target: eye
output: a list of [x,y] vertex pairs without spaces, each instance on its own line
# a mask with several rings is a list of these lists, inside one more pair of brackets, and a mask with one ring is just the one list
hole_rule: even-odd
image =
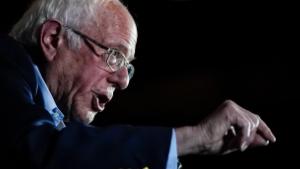
[[118,62],[118,60],[115,54],[113,53],[111,53],[109,58],[108,63],[110,65],[116,65]]

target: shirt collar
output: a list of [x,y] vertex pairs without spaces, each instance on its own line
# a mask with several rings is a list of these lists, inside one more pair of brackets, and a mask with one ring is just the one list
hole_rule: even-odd
[[44,107],[49,113],[52,117],[56,126],[57,126],[62,122],[64,117],[63,113],[59,110],[54,100],[52,95],[49,90],[40,72],[37,65],[34,64],[34,70],[37,76],[37,79],[38,85],[42,94],[42,98],[44,103]]

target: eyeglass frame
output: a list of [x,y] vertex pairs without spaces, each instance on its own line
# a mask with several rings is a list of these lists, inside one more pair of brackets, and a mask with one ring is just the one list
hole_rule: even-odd
[[[92,38],[85,34],[69,26],[63,26],[68,30],[70,30],[77,35],[79,35],[85,41],[89,41],[93,43],[97,46],[107,51],[104,53],[108,55],[105,62],[112,72],[113,73],[119,71],[121,68],[126,67],[129,78],[129,81],[133,76],[135,71],[134,67],[128,60],[122,52],[115,48],[110,48],[98,42]],[[117,70],[116,68],[115,70],[113,67],[108,61],[114,53],[117,53],[118,56],[122,56],[123,59],[122,66],[118,66]],[[95,49],[92,49],[93,53],[99,56],[99,55],[96,51],[95,53]],[[86,44],[90,47],[88,48],[91,48],[90,44]]]

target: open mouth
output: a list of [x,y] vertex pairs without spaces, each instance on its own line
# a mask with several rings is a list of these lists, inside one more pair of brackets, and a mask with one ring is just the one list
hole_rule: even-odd
[[105,108],[106,103],[107,103],[111,100],[108,96],[108,95],[96,93],[97,92],[93,92],[92,104],[92,108],[93,110],[98,112],[102,112]]

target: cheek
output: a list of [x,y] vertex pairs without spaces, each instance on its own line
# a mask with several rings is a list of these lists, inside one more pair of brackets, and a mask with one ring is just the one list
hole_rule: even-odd
[[106,82],[107,73],[96,68],[88,67],[86,67],[82,69],[78,72],[79,77],[78,75],[76,79],[75,78],[75,82],[74,86],[77,86],[78,92],[88,92],[97,87],[98,85]]

